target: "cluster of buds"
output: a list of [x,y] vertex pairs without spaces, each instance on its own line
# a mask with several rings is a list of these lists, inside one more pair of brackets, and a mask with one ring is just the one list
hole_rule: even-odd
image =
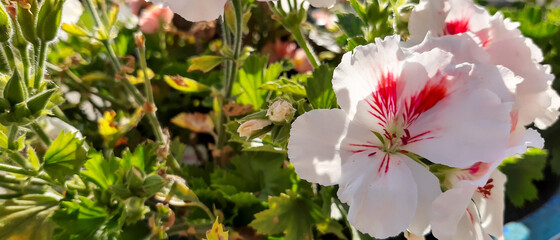
[[274,128],[281,128],[285,125],[291,123],[292,120],[296,111],[292,104],[289,100],[281,99],[277,99],[269,106],[268,110],[255,113],[248,116],[242,120],[246,120],[238,127],[237,131],[240,136],[248,139],[260,136],[270,131],[274,131]]

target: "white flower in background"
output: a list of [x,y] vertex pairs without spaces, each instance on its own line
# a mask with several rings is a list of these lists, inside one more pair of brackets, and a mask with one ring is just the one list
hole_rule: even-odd
[[504,185],[506,181],[506,176],[496,169],[485,184],[481,187],[467,179],[455,183],[453,187],[442,194],[434,201],[433,206],[434,211],[432,223],[432,234],[437,238],[441,240],[491,240],[490,234],[499,239],[503,239],[503,222],[504,200]]
[[325,185],[339,184],[338,198],[350,206],[348,217],[349,222],[359,230],[378,238],[394,236],[406,230],[417,236],[428,233],[432,201],[441,193],[439,180],[424,167],[409,157],[416,153],[432,162],[458,168],[465,168],[479,162],[490,162],[503,157],[507,149],[510,129],[510,114],[512,103],[507,101],[508,93],[499,70],[494,65],[452,64],[453,54],[436,48],[420,53],[402,49],[398,36],[392,36],[384,40],[376,39],[376,43],[355,48],[353,53],[346,53],[334,73],[333,86],[341,109],[323,110],[313,110],[300,116],[292,125],[288,154],[297,174],[303,179]]
[[227,0],[152,0],[153,3],[165,7],[169,7],[172,11],[176,13],[185,19],[189,21],[197,22],[198,21],[211,21],[216,19],[224,13],[224,7]]
[[45,119],[46,125],[44,129],[45,133],[51,138],[49,139],[56,139],[58,136],[62,131],[67,132],[75,133],[77,138],[83,138],[83,137],[79,130],[74,127],[71,125],[55,117],[46,117]]
[[245,137],[248,138],[252,136],[255,132],[261,130],[266,127],[272,124],[272,122],[268,120],[264,119],[252,119],[245,122],[238,127],[237,131],[241,137]]
[[[62,10],[61,19],[61,23],[74,24],[78,22],[80,18],[83,13],[84,9],[80,1],[78,0],[66,0],[63,5]],[[58,31],[58,39],[65,40],[69,39],[68,38],[68,34],[64,31]]]
[[[224,7],[227,1],[228,0],[150,0],[155,4],[157,4],[163,7],[169,7],[171,10],[187,20],[195,22],[200,21],[212,21],[216,19],[224,13]],[[336,3],[336,0],[307,0],[310,4],[316,7],[330,7]],[[301,4],[302,0],[280,0],[286,7],[289,6],[287,1],[290,1],[290,4],[296,3]],[[257,0],[260,1],[275,1],[273,0]],[[285,10],[288,9],[283,7]]]
[[486,9],[476,5],[470,0],[421,0],[410,15],[409,28],[412,41],[422,41],[428,32],[434,36],[438,36],[461,34],[467,34],[478,42],[490,56],[490,63],[497,65],[502,65],[508,68],[515,74],[523,78],[521,83],[512,85],[517,99],[516,104],[517,125],[524,126],[534,122],[537,127],[543,129],[555,122],[559,115],[560,97],[551,87],[554,77],[551,73],[550,66],[540,64],[543,60],[543,55],[540,49],[528,38],[524,37],[518,28],[519,24],[512,22],[508,19],[504,19],[503,15],[499,12],[492,17]]
[[271,121],[274,122],[280,123],[284,122],[290,122],[294,115],[295,111],[295,110],[290,102],[281,99],[276,101],[272,103],[267,112],[266,116],[268,116]]

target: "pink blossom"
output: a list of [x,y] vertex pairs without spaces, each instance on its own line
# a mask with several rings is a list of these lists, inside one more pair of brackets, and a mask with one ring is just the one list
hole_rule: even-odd
[[291,57],[297,47],[295,43],[291,42],[286,42],[279,40],[281,39],[276,39],[274,43],[269,42],[264,46],[262,50],[262,54],[269,55],[268,63],[269,62],[270,63],[275,62],[288,57]]
[[153,5],[142,11],[139,21],[140,30],[145,33],[150,34],[157,33],[161,25],[166,26],[170,24],[173,18],[174,14],[168,7],[162,8]]
[[304,72],[313,71],[313,67],[304,50],[300,48],[296,49],[291,58],[294,68],[297,72],[304,73]]
[[129,0],[128,3],[129,6],[133,14],[138,14],[138,13],[140,9],[146,2],[143,0]]

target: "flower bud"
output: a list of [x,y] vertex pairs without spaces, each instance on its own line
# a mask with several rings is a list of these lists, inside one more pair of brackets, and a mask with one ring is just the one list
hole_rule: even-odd
[[247,121],[240,125],[237,131],[241,137],[245,137],[248,138],[258,131],[272,124],[271,121],[264,119],[252,119]]
[[27,103],[28,108],[31,112],[31,114],[33,114],[37,113],[42,110],[46,107],[51,97],[56,90],[57,89],[49,89],[51,90],[44,91],[30,98]]
[[5,42],[9,40],[11,35],[12,35],[12,28],[10,19],[6,10],[2,4],[0,4],[0,43]]
[[22,1],[18,1],[17,8],[17,20],[22,32],[23,36],[28,42],[33,43],[37,42],[36,24],[36,20],[38,5],[37,0],[24,0]]
[[266,116],[268,116],[271,121],[277,123],[286,122],[290,122],[294,116],[295,110],[290,102],[281,99],[272,103],[267,112]]
[[4,88],[3,94],[4,98],[10,102],[10,104],[15,105],[24,101],[27,99],[27,90],[25,85],[18,71],[14,71],[14,73],[10,79],[9,79]]
[[37,25],[37,34],[40,39],[44,42],[48,42],[54,40],[57,35],[58,31],[61,21],[62,9],[64,0],[45,0],[42,4],[38,14]]

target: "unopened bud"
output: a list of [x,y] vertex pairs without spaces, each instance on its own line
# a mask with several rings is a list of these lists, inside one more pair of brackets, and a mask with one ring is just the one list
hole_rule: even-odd
[[10,104],[15,105],[24,101],[27,99],[27,90],[25,85],[21,77],[18,72],[19,71],[14,71],[14,73],[10,79],[8,81],[5,86],[3,93],[4,98],[10,102]]
[[268,110],[266,115],[267,115],[272,122],[278,123],[282,123],[291,121],[294,115],[295,111],[291,103],[285,100],[280,99],[272,103]]
[[6,10],[2,4],[0,4],[0,43],[5,42],[9,40],[11,35],[12,35],[12,29],[11,22],[9,18],[7,10]]
[[139,49],[144,49],[145,47],[145,36],[141,33],[143,32],[137,32],[134,34],[135,42],[136,44]]
[[38,94],[30,98],[27,103],[27,106],[31,113],[32,114],[38,113],[39,111],[44,110],[47,105],[51,97],[57,89],[51,89],[46,91],[45,91]]
[[64,0],[45,0],[42,4],[38,14],[37,25],[37,34],[40,39],[44,42],[48,42],[54,40],[57,35],[59,27],[61,23],[62,8],[63,6]]
[[22,32],[23,36],[27,41],[32,43],[36,43],[38,39],[37,38],[36,21],[38,6],[37,0],[21,0],[23,1],[18,1],[17,6],[17,20]]
[[271,121],[264,119],[252,119],[247,121],[240,125],[237,131],[241,137],[245,137],[247,138],[251,137],[254,133],[272,124]]

